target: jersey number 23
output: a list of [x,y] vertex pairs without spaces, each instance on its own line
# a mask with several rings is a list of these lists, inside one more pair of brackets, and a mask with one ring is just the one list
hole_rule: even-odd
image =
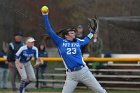
[[67,48],[67,54],[76,54],[76,48]]

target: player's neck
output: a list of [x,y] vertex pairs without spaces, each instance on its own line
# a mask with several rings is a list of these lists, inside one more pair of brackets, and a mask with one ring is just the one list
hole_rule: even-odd
[[65,38],[70,41],[73,41],[73,38],[69,37]]
[[71,41],[75,40],[72,38],[66,38],[67,40]]

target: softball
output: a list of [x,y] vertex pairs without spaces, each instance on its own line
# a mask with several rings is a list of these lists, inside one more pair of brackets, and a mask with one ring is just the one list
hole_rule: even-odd
[[41,12],[46,13],[48,12],[48,7],[47,6],[43,6],[41,9]]

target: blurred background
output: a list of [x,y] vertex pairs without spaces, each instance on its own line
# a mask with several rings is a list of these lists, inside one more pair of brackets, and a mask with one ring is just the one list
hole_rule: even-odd
[[18,31],[22,32],[23,36],[25,37],[29,36],[33,36],[37,41],[37,44],[43,40],[44,40],[47,45],[47,47],[51,47],[54,46],[51,40],[43,38],[46,33],[45,30],[44,25],[40,11],[41,6],[46,5],[48,6],[50,10],[50,14],[49,15],[51,23],[53,27],[56,32],[60,30],[61,29],[71,27],[75,27],[81,23],[84,27],[84,33],[87,33],[87,18],[92,18],[96,16],[98,17],[100,22],[99,31],[99,36],[102,37],[104,44],[104,51],[108,51],[109,50],[115,53],[139,53],[140,51],[140,41],[139,37],[140,33],[140,26],[139,28],[140,22],[140,16],[139,18],[140,12],[140,7],[139,9],[140,1],[138,0],[79,0],[26,0],[11,0],[13,1],[5,0],[1,0],[0,5],[0,48],[4,48],[3,47],[6,43],[10,42],[13,38],[13,34]]
[[[49,57],[58,57],[57,49],[50,38],[48,38],[46,33],[42,15],[41,14],[40,10],[43,5],[47,5],[49,8],[49,18],[52,26],[55,32],[57,32],[62,29],[66,28],[77,27],[78,25],[82,25],[84,29],[84,35],[88,34],[88,24],[87,19],[97,17],[99,21],[99,28],[98,35],[102,40],[103,44],[103,48],[101,52],[104,56],[99,57],[116,57],[114,58],[123,57],[140,57],[140,16],[140,0],[0,0],[0,50],[7,48],[9,43],[14,40],[14,34],[19,32],[23,35],[23,39],[29,36],[33,36],[36,40],[36,44],[37,46],[42,43],[45,44],[47,52]],[[111,89],[121,89],[123,88],[140,90],[140,61],[137,61],[128,63],[110,62],[109,61],[104,64],[100,64],[99,68],[94,68],[93,65],[97,65],[96,62],[90,62],[88,65],[95,76],[100,83],[104,86]],[[48,78],[42,81],[38,79],[38,84],[32,85],[32,88],[36,87],[38,88],[40,82],[47,82],[47,87],[50,87],[51,82],[52,88],[60,86],[62,88],[65,78],[65,69],[63,63],[55,62],[57,63],[49,62],[47,64],[47,74],[43,75]],[[116,92],[119,93],[125,93],[123,92]],[[115,92],[109,92],[112,93],[117,93]],[[9,86],[11,86],[8,81]]]

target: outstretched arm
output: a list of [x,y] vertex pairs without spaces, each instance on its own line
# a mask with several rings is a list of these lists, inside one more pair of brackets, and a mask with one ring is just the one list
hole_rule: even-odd
[[80,42],[81,45],[86,45],[90,40],[93,36],[93,35],[97,33],[99,24],[99,22],[97,18],[92,18],[94,19],[88,19],[89,23],[89,29],[90,33],[82,40]]
[[79,40],[81,46],[83,46],[89,43],[90,39],[93,37],[93,33],[91,32],[83,39]]
[[44,18],[46,31],[48,34],[52,39],[55,44],[58,45],[62,39],[62,38],[59,37],[53,30],[50,24],[48,17],[48,12],[45,12],[41,11]]

